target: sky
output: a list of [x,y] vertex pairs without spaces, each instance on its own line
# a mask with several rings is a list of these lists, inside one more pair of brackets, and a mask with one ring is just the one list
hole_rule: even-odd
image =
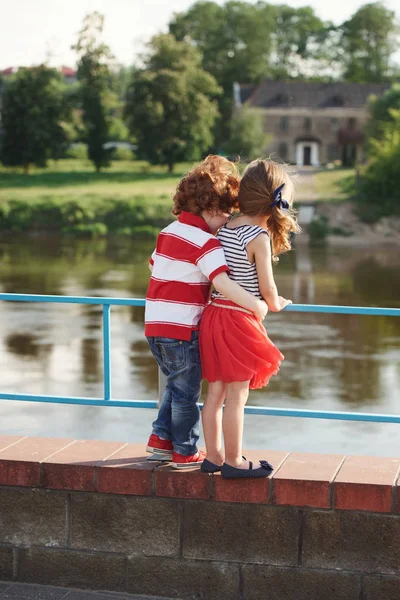
[[[75,42],[84,17],[89,12],[98,11],[105,15],[104,40],[110,47],[118,63],[129,65],[133,63],[135,58],[152,35],[162,31],[166,31],[169,20],[175,12],[185,11],[193,4],[193,0],[0,0],[0,69],[16,66],[28,66],[46,61],[52,66],[74,66],[77,58],[70,47]],[[273,4],[286,3],[294,7],[308,5],[312,6],[321,18],[339,23],[350,17],[367,0],[268,0]],[[399,0],[388,0],[384,4],[400,16]],[[224,0],[216,0],[218,4],[224,4]],[[256,0],[249,0],[251,5]]]

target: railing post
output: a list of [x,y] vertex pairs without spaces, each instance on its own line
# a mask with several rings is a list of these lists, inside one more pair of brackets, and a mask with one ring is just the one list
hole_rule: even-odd
[[111,340],[110,331],[110,314],[111,306],[108,304],[103,304],[103,344],[104,366],[104,400],[107,401],[111,400],[111,373],[110,350],[110,344]]
[[166,388],[167,381],[167,377],[163,374],[160,368],[158,368],[158,403],[160,406],[162,399],[163,395]]

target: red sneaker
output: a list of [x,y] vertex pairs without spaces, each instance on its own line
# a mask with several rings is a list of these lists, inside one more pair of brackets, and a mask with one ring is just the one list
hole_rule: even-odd
[[206,457],[205,452],[200,451],[193,455],[185,456],[180,454],[176,452],[173,452],[172,461],[171,466],[176,469],[186,469],[201,465]]
[[151,434],[149,438],[148,443],[146,449],[147,452],[158,455],[163,457],[163,460],[172,460],[173,452],[173,446],[171,441],[162,439],[155,434]]

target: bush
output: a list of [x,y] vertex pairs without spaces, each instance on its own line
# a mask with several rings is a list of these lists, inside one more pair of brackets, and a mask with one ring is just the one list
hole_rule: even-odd
[[321,246],[326,244],[328,234],[330,233],[329,228],[328,221],[327,217],[323,216],[315,219],[310,223],[308,231],[309,232],[310,246]]
[[132,150],[126,147],[118,147],[114,149],[112,156],[114,160],[121,161],[129,161],[134,160],[134,154]]
[[359,188],[359,215],[362,220],[372,223],[385,216],[400,216],[400,111],[392,111],[393,122],[384,125],[384,140],[370,140],[373,147],[373,156],[364,173]]
[[154,199],[141,196],[126,200],[120,199],[105,199],[99,200],[86,197],[80,198],[66,198],[56,196],[43,198],[36,202],[20,200],[11,200],[0,204],[0,231],[7,232],[20,232],[45,230],[79,235],[100,236],[108,234],[129,235],[139,239],[153,239],[158,231],[171,221],[171,208],[161,201],[154,203]]
[[67,151],[66,153],[66,157],[68,158],[84,160],[88,160],[88,148],[86,144],[82,143],[77,143],[75,144],[70,146]]

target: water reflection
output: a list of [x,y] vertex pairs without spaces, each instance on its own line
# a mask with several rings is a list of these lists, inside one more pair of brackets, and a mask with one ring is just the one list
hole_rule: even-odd
[[[400,381],[400,318],[283,313],[268,316],[266,323],[269,335],[287,357],[278,376],[273,379],[267,389],[253,392],[250,403],[341,410],[364,410],[386,412],[400,412],[397,404]],[[102,396],[102,307],[86,305],[43,305],[6,302],[0,306],[0,354],[1,386],[3,391],[78,396]],[[148,260],[153,244],[138,244],[126,239],[86,241],[55,237],[30,239],[14,237],[0,240],[0,288],[1,292],[105,296],[144,297],[149,277]],[[282,259],[275,272],[281,294],[300,303],[400,306],[400,272],[396,253],[390,249],[371,250],[351,248],[310,249],[299,244],[295,251]],[[153,399],[157,396],[157,370],[143,335],[143,307],[114,307],[112,311],[111,329],[112,345],[113,397]]]

